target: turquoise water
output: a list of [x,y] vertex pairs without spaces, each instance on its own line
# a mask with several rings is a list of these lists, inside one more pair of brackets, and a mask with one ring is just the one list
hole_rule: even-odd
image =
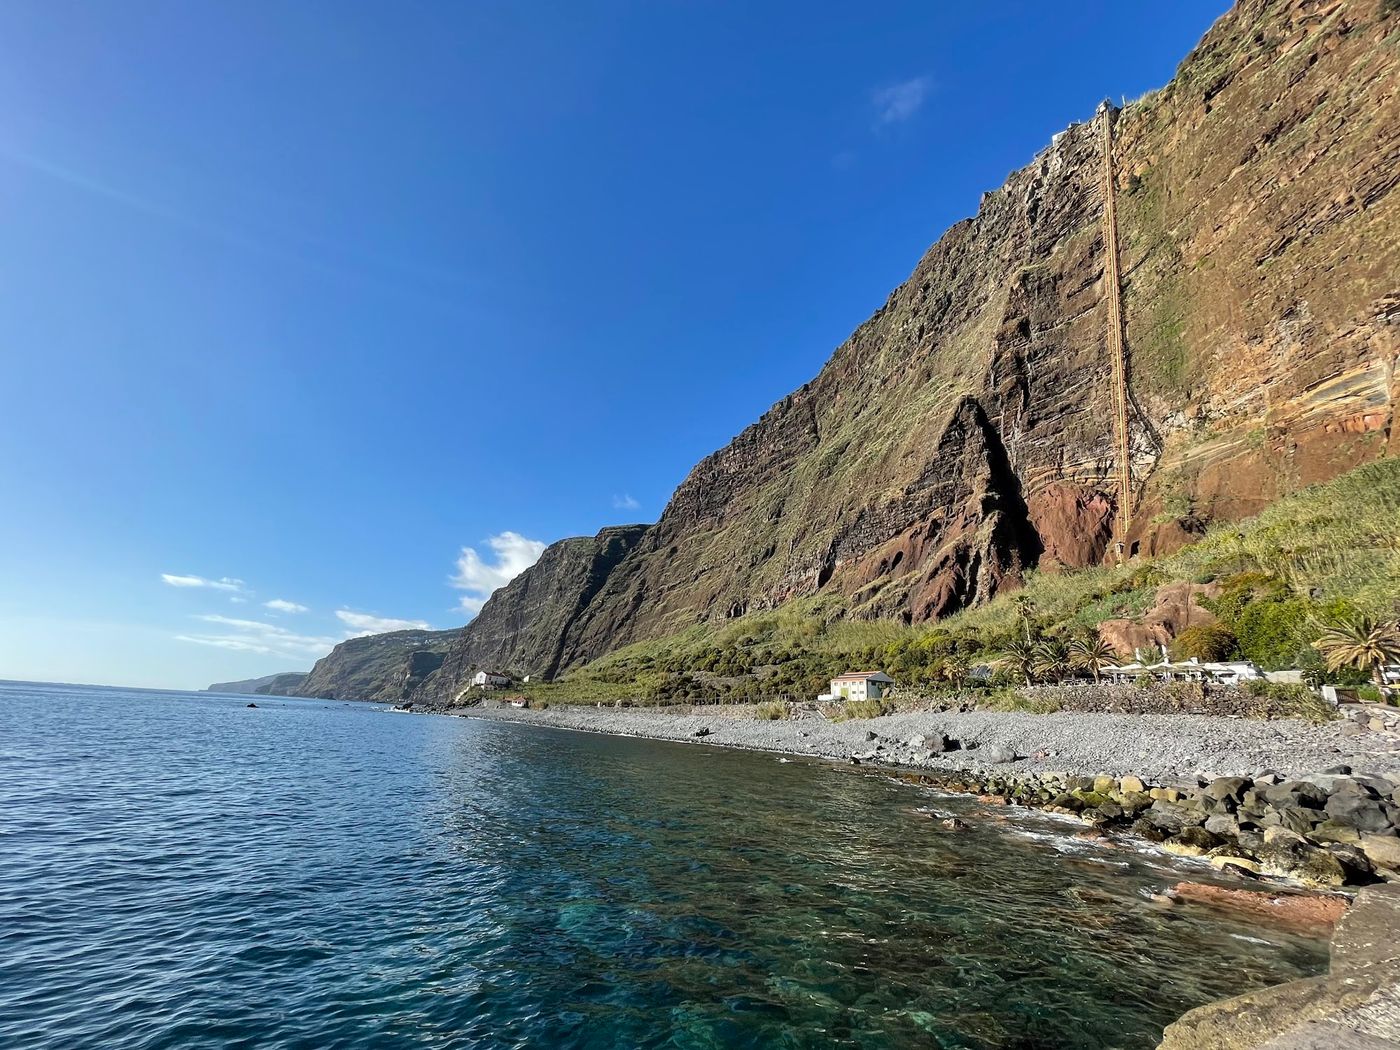
[[[1146,856],[1072,842],[1044,817],[995,810],[848,768],[696,746],[618,739],[316,701],[220,697],[0,683],[0,1045],[7,1048],[930,1047],[1154,1047],[1162,1026],[1191,1005],[1321,969],[1322,945],[1148,899],[1183,873]],[[970,829],[949,833],[920,809],[962,814]]]

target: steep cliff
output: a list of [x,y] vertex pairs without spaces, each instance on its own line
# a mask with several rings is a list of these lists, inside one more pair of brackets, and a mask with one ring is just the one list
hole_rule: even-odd
[[[836,594],[848,616],[923,622],[983,600],[1033,566],[1052,571],[1101,563],[1115,538],[1144,555],[1178,546],[1210,521],[1252,515],[1281,494],[1400,450],[1395,418],[1400,289],[1400,13],[1379,0],[1242,0],[1214,26],[1165,89],[1068,129],[927,251],[908,280],[835,353],[819,375],[691,471],[660,517],[601,578],[584,587],[552,578],[569,557],[541,563],[487,603],[492,622],[478,660],[554,673],[630,642],[820,594]],[[1134,512],[1126,534],[1114,535],[1117,485],[1104,216],[1108,186],[1117,204]],[[543,593],[565,593],[568,613],[550,612],[548,626],[530,630],[530,605]],[[1104,160],[1104,122],[1112,122],[1112,162]],[[435,684],[441,693],[460,672],[460,659]]]
[[476,617],[453,642],[440,674],[426,687],[423,695],[441,700],[449,699],[468,682],[477,667],[550,678],[560,669],[565,638],[570,635],[576,618],[590,603],[609,576],[648,530],[648,525],[608,527],[594,537],[571,538],[556,542],[545,550],[536,564],[493,594]]
[[1145,553],[1180,542],[1207,521],[1254,513],[1281,494],[1400,448],[1395,424],[1397,336],[1400,311],[1400,17],[1372,0],[1242,0],[1216,24],[1162,92],[1069,129],[930,249],[907,282],[839,349],[819,375],[691,472],[654,528],[615,572],[565,642],[564,666],[629,642],[835,588],[853,616],[928,620],[983,598],[1027,567],[1084,567],[1106,556],[1116,503],[1104,261],[1102,121],[1114,120],[1112,180],[1118,198],[1135,512],[1125,543]]
[[440,668],[451,645],[461,633],[461,629],[441,631],[408,630],[355,638],[340,643],[326,656],[319,660],[292,695],[330,699],[380,701],[399,701],[412,699]]

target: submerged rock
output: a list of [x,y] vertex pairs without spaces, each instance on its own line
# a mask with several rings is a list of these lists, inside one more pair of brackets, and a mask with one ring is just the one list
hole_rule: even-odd
[[[1314,930],[1332,928],[1346,911],[1350,902],[1344,896],[1297,893],[1272,893],[1248,889],[1238,889],[1193,882],[1182,882],[1173,887],[1171,894],[1178,901],[1204,904],[1271,922]],[[1251,863],[1240,858],[1215,858],[1245,865]]]

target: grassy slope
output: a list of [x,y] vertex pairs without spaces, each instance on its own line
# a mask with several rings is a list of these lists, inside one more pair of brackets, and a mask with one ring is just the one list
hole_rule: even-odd
[[1400,605],[1400,459],[1367,464],[1335,480],[1290,494],[1253,519],[1214,527],[1201,541],[1162,559],[1056,575],[1031,573],[1023,589],[930,625],[910,629],[889,621],[851,620],[840,596],[820,596],[791,603],[780,610],[742,617],[718,627],[703,626],[628,646],[574,671],[560,681],[527,688],[534,698],[566,702],[610,701],[616,699],[722,701],[812,695],[827,677],[855,663],[875,663],[915,681],[936,679],[938,660],[978,661],[991,660],[1019,629],[1028,598],[1037,631],[1054,637],[1084,634],[1106,619],[1137,616],[1150,609],[1158,585],[1174,581],[1218,582],[1243,593],[1236,610],[1249,606],[1249,621],[1240,620],[1245,655],[1286,664],[1294,653],[1305,653],[1312,614],[1348,610],[1393,616]]

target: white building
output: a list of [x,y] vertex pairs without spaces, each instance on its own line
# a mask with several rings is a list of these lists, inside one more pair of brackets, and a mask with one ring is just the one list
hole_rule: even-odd
[[474,676],[471,683],[474,688],[487,689],[501,688],[509,685],[511,680],[507,676],[479,669]]
[[1163,681],[1205,681],[1233,685],[1265,676],[1251,661],[1203,662],[1195,658],[1179,661],[1171,661],[1165,657],[1160,663],[1144,663],[1139,652],[1137,661],[1123,665],[1107,665],[1100,668],[1101,674],[1115,682],[1130,681],[1144,676]]
[[827,697],[831,699],[848,700],[878,699],[888,694],[895,684],[892,678],[880,671],[867,671],[863,672],[848,672],[830,680],[830,691]]

